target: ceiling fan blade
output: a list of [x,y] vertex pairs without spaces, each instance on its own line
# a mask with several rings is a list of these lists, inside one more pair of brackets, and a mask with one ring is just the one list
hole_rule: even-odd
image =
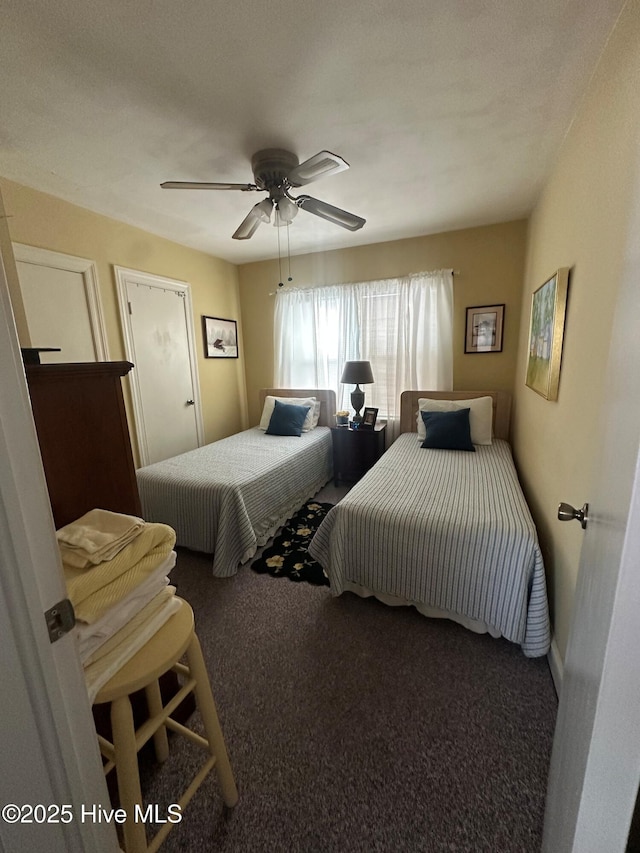
[[328,151],[321,151],[292,169],[287,175],[287,179],[290,185],[294,187],[302,186],[312,182],[324,176],[349,169],[349,164],[342,158]]
[[230,190],[251,191],[259,189],[256,185],[252,184],[224,183],[198,182],[167,181],[160,184],[161,188],[166,189],[193,189],[216,190]]
[[366,220],[349,212],[304,194],[296,198],[296,204],[300,207],[316,215],[351,231],[356,231],[363,227],[366,222]]
[[253,206],[245,218],[232,236],[233,239],[248,239],[254,234],[261,222],[269,222],[272,208],[272,203],[270,199],[264,199],[263,201]]
[[231,237],[238,240],[249,239],[254,234],[260,224],[261,221],[251,210]]

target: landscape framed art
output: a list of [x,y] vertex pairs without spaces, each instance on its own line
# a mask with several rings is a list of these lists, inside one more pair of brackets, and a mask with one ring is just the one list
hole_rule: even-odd
[[552,401],[557,400],[559,383],[569,279],[569,268],[561,268],[532,294],[532,298],[529,343],[527,362],[526,385],[546,399]]
[[237,322],[233,320],[213,317],[202,315],[205,354],[205,358],[238,358]]

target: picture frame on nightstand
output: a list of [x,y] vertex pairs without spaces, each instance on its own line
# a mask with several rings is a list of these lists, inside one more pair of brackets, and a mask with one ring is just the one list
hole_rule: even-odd
[[374,429],[377,417],[378,412],[378,408],[365,407],[363,416],[360,427],[362,429]]

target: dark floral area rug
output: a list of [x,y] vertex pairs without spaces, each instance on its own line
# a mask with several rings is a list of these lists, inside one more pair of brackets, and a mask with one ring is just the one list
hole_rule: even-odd
[[328,512],[332,508],[333,504],[309,501],[285,524],[270,546],[264,549],[263,554],[251,564],[251,568],[258,573],[267,573],[275,577],[286,577],[295,582],[305,582],[315,585],[329,585],[329,581],[319,563],[309,556],[308,547],[313,535]]

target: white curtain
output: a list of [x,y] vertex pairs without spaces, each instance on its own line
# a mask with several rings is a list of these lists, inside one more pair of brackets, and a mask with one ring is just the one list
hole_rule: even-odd
[[351,410],[350,394],[354,387],[341,385],[340,380],[345,360],[369,360],[372,366],[374,384],[365,386],[365,405],[378,408],[378,418],[387,420],[388,441],[392,441],[398,433],[400,394],[403,390],[451,390],[453,381],[452,319],[453,313],[453,272],[447,270],[412,274],[406,277],[352,284],[341,284],[302,289],[284,289],[277,292],[274,321],[275,387],[326,388],[335,390],[338,408]]

